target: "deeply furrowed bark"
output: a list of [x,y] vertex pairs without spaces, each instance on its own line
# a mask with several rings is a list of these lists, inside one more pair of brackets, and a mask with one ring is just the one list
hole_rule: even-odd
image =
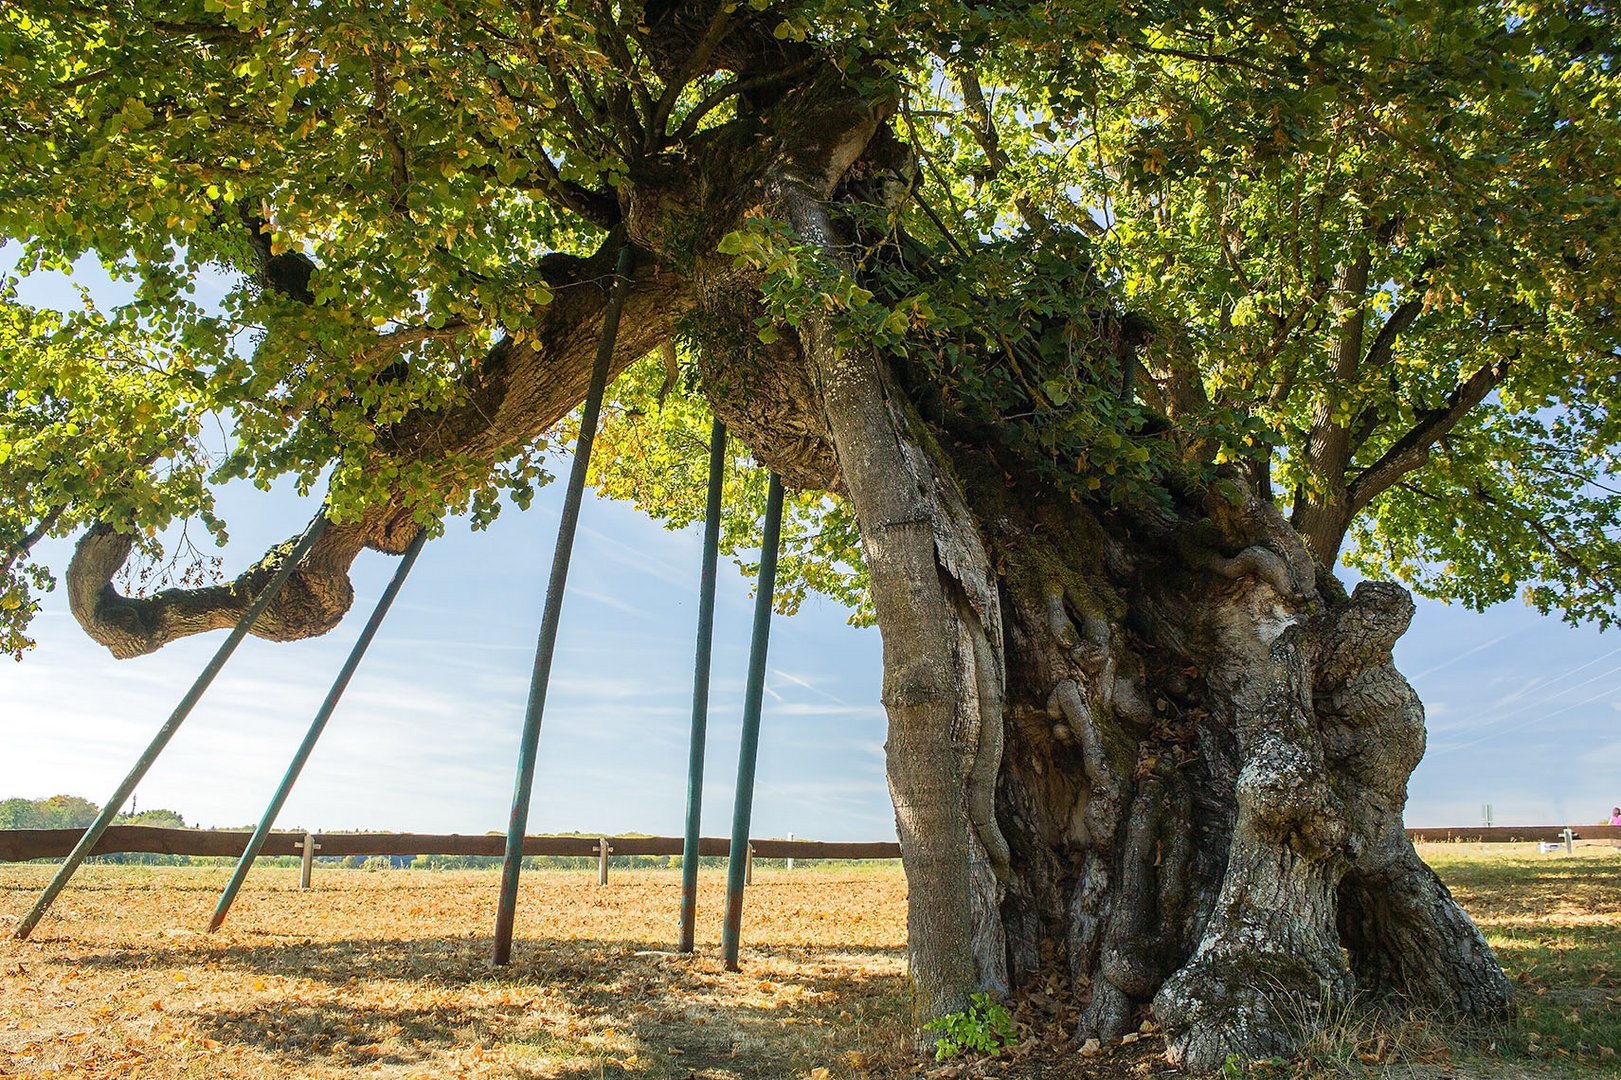
[[[833,451],[828,471],[858,511],[884,643],[889,773],[912,893],[910,948],[922,1016],[958,1009],[970,990],[1001,991],[1061,971],[1084,1009],[1077,1037],[1115,1039],[1151,1017],[1164,1032],[1171,1060],[1202,1070],[1237,1055],[1290,1054],[1328,1010],[1358,993],[1475,1019],[1504,1016],[1510,991],[1484,940],[1408,844],[1400,821],[1407,778],[1422,752],[1422,708],[1391,664],[1390,648],[1411,619],[1411,600],[1396,586],[1363,585],[1353,597],[1318,585],[1313,556],[1265,500],[1216,498],[1163,512],[1098,514],[1033,492],[974,438],[930,432],[875,356],[831,348],[831,330],[813,316],[778,362],[802,361],[826,423],[814,436]],[[783,212],[804,238],[836,257],[840,249],[815,194],[789,186]],[[800,401],[794,430],[816,429]]]
[[1329,1008],[1357,993],[1469,1018],[1502,1018],[1510,989],[1482,937],[1413,850],[1400,824],[1408,776],[1423,751],[1422,708],[1391,664],[1390,648],[1412,617],[1411,600],[1396,586],[1367,584],[1336,602],[1315,588],[1309,554],[1268,505],[1254,500],[1239,508],[1218,504],[1177,518],[1117,515],[1106,522],[1073,510],[1024,516],[1012,498],[1001,503],[991,548],[1005,556],[1010,633],[1009,730],[998,808],[1014,852],[1004,916],[1015,984],[1059,967],[1086,1005],[1077,1037],[1110,1040],[1151,1019],[1164,1030],[1170,1058],[1193,1069],[1214,1068],[1227,1058],[1291,1054]]

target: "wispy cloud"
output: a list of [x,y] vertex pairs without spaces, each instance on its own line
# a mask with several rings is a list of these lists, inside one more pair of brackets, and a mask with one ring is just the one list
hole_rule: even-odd
[[839,705],[847,705],[845,699],[827,691],[810,678],[800,674],[796,674],[779,668],[770,668],[771,674],[776,677],[807,690]]
[[1448,668],[1497,645],[1527,632],[1531,627],[1522,627],[1497,636],[1479,645],[1450,657],[1412,676],[1411,679],[1422,679]]
[[[692,565],[683,565],[660,551],[652,550],[656,545],[633,545],[588,525],[581,525],[578,535],[590,545],[592,553],[616,566],[653,577],[670,585],[695,591],[698,583],[698,570],[695,559]],[[686,549],[692,546],[678,533],[666,533],[658,538],[664,542],[657,547]]]

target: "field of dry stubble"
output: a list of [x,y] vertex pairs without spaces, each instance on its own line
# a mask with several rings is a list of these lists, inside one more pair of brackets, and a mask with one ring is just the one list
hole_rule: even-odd
[[[674,871],[617,872],[603,889],[592,872],[531,872],[524,875],[513,964],[499,972],[488,965],[497,874],[490,871],[352,871],[318,868],[311,892],[299,893],[296,869],[257,869],[219,934],[201,933],[228,874],[227,868],[90,867],[81,872],[28,942],[0,941],[0,1075],[52,1077],[614,1077],[767,1077],[884,1075],[898,1066],[904,1038],[904,881],[896,870],[758,872],[748,895],[742,975],[727,975],[717,957],[725,877],[706,870],[700,883],[699,955],[672,956],[680,884]],[[34,864],[0,866],[0,933],[15,924],[53,868]]]
[[[897,865],[758,871],[747,901],[742,975],[726,974],[717,958],[724,876],[708,869],[702,875],[697,957],[673,955],[680,876],[674,871],[616,871],[605,889],[590,871],[544,871],[525,874],[514,963],[499,971],[488,965],[496,872],[319,870],[312,891],[299,892],[296,869],[256,870],[220,934],[201,933],[229,871],[224,867],[86,867],[26,944],[8,934],[53,870],[45,864],[0,865],[0,1077],[107,1078],[520,1077],[671,1080],[826,1080],[913,1076],[905,979],[905,883]],[[1432,1027],[1344,1022],[1302,1062],[1238,1064],[1243,1076],[1530,1077],[1621,1075],[1621,852],[1589,847],[1572,857],[1433,846],[1424,852],[1486,932],[1520,990],[1518,1023],[1470,1044]],[[1017,1056],[951,1073],[1017,1077],[1162,1075],[1148,1040],[1096,1058],[1053,1063],[1075,1014],[1039,991],[1014,1003],[1026,1044]]]

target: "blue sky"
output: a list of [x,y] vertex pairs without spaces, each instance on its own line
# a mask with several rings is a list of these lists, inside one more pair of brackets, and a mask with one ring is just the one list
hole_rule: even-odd
[[[309,827],[479,832],[503,828],[562,485],[547,487],[528,513],[509,511],[490,529],[476,534],[459,522],[426,548],[280,819]],[[699,541],[696,531],[669,532],[624,504],[594,499],[582,517],[545,718],[532,814],[532,830],[642,831],[678,836],[683,824]],[[842,610],[817,602],[773,625],[755,820],[757,834],[860,840],[893,835],[880,755],[883,733],[876,632],[848,628]],[[148,657],[116,662],[78,630],[58,592],[38,622],[39,649],[0,676],[7,753],[0,758],[0,793],[35,796],[69,791],[99,800],[111,789],[224,635],[187,639]],[[136,793],[141,806],[168,806],[203,824],[241,824],[256,818],[396,560],[368,552],[356,566],[357,604],[347,623],[323,639],[284,645],[248,639]],[[720,574],[705,804],[706,833],[725,836],[729,828],[752,605],[749,580],[725,563]],[[233,520],[227,574],[299,527],[316,501],[245,489]]]
[[[533,648],[562,494],[561,482],[544,489],[529,512],[508,511],[484,533],[457,522],[427,548],[279,820],[287,827],[481,833],[504,829]],[[681,833],[683,817],[699,543],[697,529],[669,532],[623,503],[588,498],[579,534],[542,738],[530,830]],[[1486,802],[1500,825],[1598,822],[1621,798],[1621,635],[1566,627],[1516,603],[1481,614],[1423,601],[1397,659],[1427,704],[1431,748],[1413,778],[1407,821],[1414,825],[1476,824]],[[866,840],[892,838],[895,827],[883,776],[879,641],[875,631],[849,628],[839,607],[813,599],[798,616],[774,620],[754,820],[754,835]],[[35,625],[40,647],[19,664],[0,665],[0,797],[69,794],[105,799],[222,638],[223,632],[177,642],[153,656],[116,662],[76,627],[58,590]],[[256,819],[395,562],[367,552],[356,566],[357,601],[348,622],[323,639],[290,644],[247,641],[136,792],[140,807],[171,807],[200,825],[243,825]],[[751,613],[750,581],[722,563],[703,824],[708,836],[728,833]],[[303,526],[317,500],[235,484],[221,494],[232,537],[224,569],[230,575]],[[56,570],[65,565],[69,544],[54,541],[39,552]]]

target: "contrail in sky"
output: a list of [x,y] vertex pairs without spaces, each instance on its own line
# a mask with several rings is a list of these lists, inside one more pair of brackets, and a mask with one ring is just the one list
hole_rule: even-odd
[[1531,627],[1525,626],[1492,639],[1464,652],[1455,655],[1409,678],[1413,679],[1421,679],[1446,668],[1460,661],[1501,643],[1526,631]]

